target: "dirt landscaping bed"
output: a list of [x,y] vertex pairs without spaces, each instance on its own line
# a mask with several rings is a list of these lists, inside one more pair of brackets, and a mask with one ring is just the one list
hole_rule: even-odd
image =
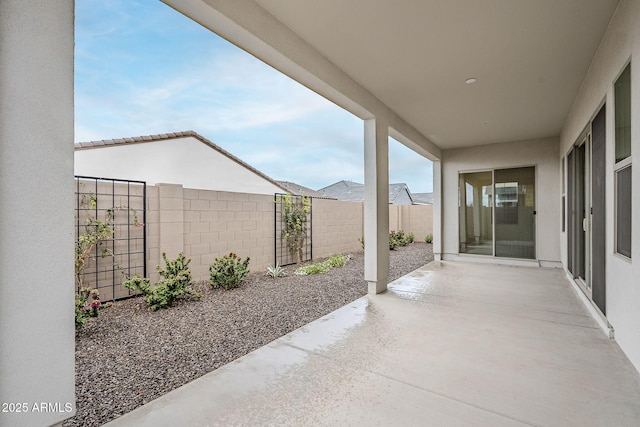
[[[204,296],[197,300],[182,300],[173,307],[152,312],[140,297],[118,302],[101,312],[99,318],[91,319],[76,335],[76,385],[77,415],[63,424],[67,426],[99,426],[250,352],[366,294],[368,286],[364,280],[363,253],[356,253],[344,267],[331,269],[327,274],[303,276],[293,274],[295,266],[287,268],[287,276],[273,279],[264,273],[250,273],[240,288],[227,291],[213,290],[204,282],[194,286]],[[390,282],[432,261],[432,244],[414,243],[390,252]]]

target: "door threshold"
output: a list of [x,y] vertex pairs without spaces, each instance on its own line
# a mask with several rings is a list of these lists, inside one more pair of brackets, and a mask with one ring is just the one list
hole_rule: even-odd
[[566,276],[576,294],[588,311],[591,316],[596,322],[600,328],[608,338],[613,339],[615,338],[614,329],[612,325],[610,325],[606,317],[590,298],[588,298],[583,289],[572,276],[569,272],[565,270]]

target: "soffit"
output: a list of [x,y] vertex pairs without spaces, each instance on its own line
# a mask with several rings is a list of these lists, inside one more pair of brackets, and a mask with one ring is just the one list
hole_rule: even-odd
[[[491,143],[533,139],[559,135],[565,119],[619,0],[348,0],[255,0],[261,6],[315,49],[383,102],[411,125],[443,149]],[[465,80],[472,77],[477,79],[476,84],[465,84]]]

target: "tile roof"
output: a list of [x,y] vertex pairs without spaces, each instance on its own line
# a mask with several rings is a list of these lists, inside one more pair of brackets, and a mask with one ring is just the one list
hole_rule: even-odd
[[279,184],[287,189],[291,194],[296,195],[305,195],[311,197],[316,198],[335,199],[332,197],[328,197],[319,192],[309,188],[292,182],[286,181],[278,181]]
[[325,197],[332,197],[339,200],[360,202],[364,200],[364,184],[357,183],[352,181],[347,181],[343,180],[317,190]]
[[411,201],[413,203],[412,195],[406,183],[396,183],[394,184],[389,184],[389,199],[390,203],[395,204],[395,203],[405,190],[408,197]]
[[136,144],[171,139],[192,137],[200,141],[204,144],[215,150],[266,180],[286,192],[288,191],[282,184],[263,173],[217,145],[201,135],[191,130],[178,132],[132,137],[121,138],[108,140],[93,141],[74,143],[74,150],[96,149],[111,146]]
[[412,197],[415,203],[420,204],[433,204],[433,193],[412,193]]
[[[339,200],[352,201],[356,201],[360,202],[364,200],[365,189],[364,184],[343,180],[318,190],[318,192],[322,194],[326,197],[332,197]],[[389,203],[395,203],[405,189],[410,199],[414,200],[408,186],[404,183],[389,184]]]

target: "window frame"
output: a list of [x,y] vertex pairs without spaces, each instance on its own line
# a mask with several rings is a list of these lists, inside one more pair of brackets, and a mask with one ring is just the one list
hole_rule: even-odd
[[[633,241],[630,242],[628,254],[619,251],[618,227],[619,223],[618,218],[619,206],[618,201],[619,173],[626,169],[630,169],[630,183],[629,188],[632,189],[633,182],[632,165],[631,161],[628,161],[623,163],[625,164],[614,171],[614,195],[615,199],[614,208],[614,219],[615,223],[614,242],[614,254],[628,261],[632,260],[632,251]],[[633,215],[632,206],[630,206],[631,210],[629,217],[629,230],[622,230],[622,232],[631,236],[632,234],[632,221]],[[632,190],[628,202],[632,205]],[[628,157],[626,160],[630,160]]]
[[[621,232],[631,235],[633,218],[633,210],[629,218],[628,229],[620,230],[621,225],[618,220],[618,215],[620,204],[618,194],[618,189],[619,173],[628,168],[632,167],[632,158],[633,144],[630,143],[628,156],[617,161],[618,140],[617,137],[617,113],[618,113],[616,101],[616,85],[624,73],[629,69],[629,93],[627,97],[629,100],[629,105],[627,109],[629,116],[629,134],[631,134],[631,128],[633,125],[632,102],[631,59],[625,63],[625,64],[613,83],[613,122],[613,148],[614,154],[613,159],[614,165],[613,169],[614,181],[614,240],[613,251],[615,255],[629,261],[632,259],[632,250],[633,242],[631,242],[628,254],[619,252],[618,247],[618,237]],[[633,177],[631,173],[631,178],[629,199],[629,203],[632,203],[633,189]]]

